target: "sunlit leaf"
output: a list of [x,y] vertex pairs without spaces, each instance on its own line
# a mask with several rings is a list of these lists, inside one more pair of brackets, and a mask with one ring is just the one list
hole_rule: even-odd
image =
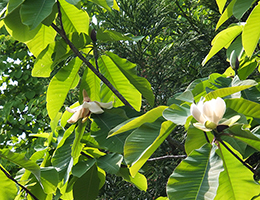
[[47,102],[47,108],[48,114],[51,119],[54,119],[57,114],[62,106],[69,90],[71,89],[76,78],[78,78],[78,71],[82,63],[81,59],[76,58],[72,60],[69,63],[61,69],[59,71],[52,79],[49,85],[47,92],[47,98],[46,96]]
[[61,9],[63,25],[65,30],[66,34],[68,34],[72,32],[85,33],[88,35],[89,25],[89,17],[87,13],[87,12],[78,9],[78,8],[71,4],[66,2],[65,0],[60,0]]
[[186,122],[187,118],[191,115],[190,112],[190,108],[188,108],[174,104],[168,108],[163,111],[163,117],[166,119],[171,121],[177,125],[184,125]]
[[173,200],[186,199],[212,199],[216,196],[219,183],[219,175],[223,170],[223,163],[220,157],[216,153],[217,148],[214,144],[213,148],[210,144],[206,144],[199,149],[195,150],[175,168],[174,172],[173,172],[168,181],[167,188],[167,192],[169,199]]
[[55,168],[53,167],[43,167],[45,168],[41,168],[41,182],[43,186],[45,194],[53,194],[56,190],[58,183],[58,174]]
[[[219,186],[215,200],[228,199],[235,199],[237,200],[250,199],[255,196],[259,195],[260,188],[259,184],[253,179],[253,173],[233,156],[230,152],[226,150],[224,146],[220,144],[220,148],[221,149],[216,152],[221,156],[223,163],[223,165],[225,170],[220,174],[219,181]],[[232,147],[227,144],[232,150],[236,154],[240,157],[238,152],[233,149]]]
[[120,168],[119,173],[118,171],[117,175],[123,177],[125,181],[129,182],[133,184],[139,189],[145,191],[147,190],[147,181],[145,176],[138,172],[133,178],[129,172],[129,169],[127,168]]
[[260,19],[259,21],[260,15],[260,4],[258,4],[253,10],[247,20],[242,33],[242,40],[243,46],[247,55],[247,56],[251,57],[254,51],[259,40],[260,35],[260,31],[258,27],[260,26]]
[[225,6],[227,0],[216,0],[216,2],[218,6],[220,14],[222,13]]
[[235,25],[237,26],[232,26],[222,31],[215,36],[215,37],[212,41],[212,47],[210,51],[203,61],[202,64],[205,65],[208,60],[212,57],[224,47],[226,47],[241,33],[243,26],[241,25]]
[[[0,174],[0,188],[1,186],[0,195],[2,200],[13,200],[15,197],[17,193],[17,188],[15,182],[8,178],[5,173],[6,173],[10,175],[8,176],[12,176],[4,169],[2,165],[0,163],[0,169],[1,167]],[[3,169],[5,172],[4,174],[3,170],[2,172]]]
[[168,107],[166,106],[159,106],[149,111],[143,115],[139,117],[129,120],[131,121],[126,121],[129,123],[124,123],[117,126],[109,132],[109,137],[111,137],[118,134],[134,129],[140,126],[145,123],[151,123],[155,121],[157,119],[162,116],[163,111]]
[[115,54],[114,54],[111,52],[106,52],[106,54],[110,57],[120,70],[135,88],[142,94],[144,98],[146,98],[149,103],[150,103],[152,107],[154,103],[154,97],[153,92],[151,88],[151,84],[144,78],[136,75],[137,74],[136,69],[136,65],[130,62],[125,59],[121,58]]
[[131,166],[130,168],[130,172],[132,176],[136,176],[135,175],[148,159],[161,144],[167,137],[175,127],[176,125],[174,124],[170,121],[163,122],[163,124],[161,120],[158,120],[158,121],[152,124],[144,124],[139,128],[132,132],[126,140],[125,142],[124,151],[124,157],[127,164]]
[[[140,111],[141,104],[142,97],[141,99],[141,94],[120,70],[116,64],[111,59],[111,58],[105,55],[102,55],[98,60],[99,68],[102,73],[108,80],[124,97],[137,111]],[[124,105],[104,83],[101,87],[101,98],[102,102],[106,102],[115,101],[114,105],[115,107],[122,106]]]
[[222,14],[218,21],[217,25],[216,26],[216,30],[228,19],[233,15],[233,7],[236,1],[237,0],[232,0],[229,4],[225,10]]

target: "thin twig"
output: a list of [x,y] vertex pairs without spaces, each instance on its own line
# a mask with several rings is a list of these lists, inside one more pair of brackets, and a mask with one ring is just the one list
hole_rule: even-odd
[[51,25],[54,30],[60,35],[69,46],[70,48],[76,56],[80,58],[89,68],[91,70],[92,70],[95,75],[99,77],[104,84],[121,100],[124,104],[134,109],[131,105],[108,80],[108,79],[103,76],[88,60],[84,57],[74,45],[68,38],[66,35],[64,28],[63,29],[62,19],[59,2],[57,0],[58,13],[60,21],[60,24],[61,28],[58,28],[53,22]]
[[6,171],[5,170],[5,169],[1,167],[1,166],[0,164],[0,169],[6,176],[8,178],[14,182],[18,185],[24,190],[26,191],[26,193],[30,194],[33,199],[36,200],[40,200],[35,196],[25,187],[19,183]]
[[157,157],[148,159],[147,161],[153,161],[165,159],[178,158],[185,158],[188,156],[184,155],[164,155],[166,156]]
[[210,143],[209,139],[205,131],[203,131],[206,139],[208,143]]

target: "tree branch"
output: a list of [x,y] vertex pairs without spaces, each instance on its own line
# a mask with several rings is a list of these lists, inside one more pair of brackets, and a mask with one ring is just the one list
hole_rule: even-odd
[[92,70],[95,75],[99,77],[104,84],[121,100],[124,104],[134,109],[131,105],[119,92],[101,73],[84,57],[74,45],[68,38],[63,27],[62,18],[60,9],[60,5],[58,1],[57,0],[58,13],[60,21],[60,24],[61,28],[58,28],[53,22],[51,25],[54,30],[60,35],[69,46],[70,48],[76,56],[80,58],[88,67],[91,71]]
[[5,169],[1,167],[1,166],[0,164],[0,169],[6,176],[8,178],[14,182],[18,185],[23,189],[27,192],[26,193],[30,194],[33,199],[36,200],[40,200],[35,196],[25,187],[19,183],[6,171],[5,170]]
[[188,156],[184,155],[164,155],[166,156],[157,157],[148,159],[147,161],[153,161],[166,159],[179,158],[185,158]]

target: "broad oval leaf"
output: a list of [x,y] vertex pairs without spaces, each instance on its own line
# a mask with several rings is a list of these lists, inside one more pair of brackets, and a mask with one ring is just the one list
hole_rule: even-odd
[[225,10],[222,14],[218,21],[217,25],[216,26],[216,30],[228,19],[232,16],[233,12],[231,11],[233,11],[233,7],[236,1],[237,0],[232,0],[229,4]]
[[195,150],[185,159],[176,167],[173,173],[170,177],[168,181],[167,188],[167,192],[169,199],[174,200],[184,199],[188,199],[193,200],[212,199],[216,196],[219,183],[219,176],[223,169],[223,164],[221,159],[216,153],[217,146],[216,148],[215,144],[213,147],[207,143],[199,149]]
[[57,114],[62,106],[69,90],[71,89],[74,84],[75,80],[79,81],[78,76],[78,71],[82,63],[82,61],[78,58],[74,58],[76,59],[71,60],[68,64],[61,69],[59,71],[52,79],[48,87],[46,101],[47,99],[47,109],[50,119],[54,119]]
[[236,0],[236,1],[233,8],[233,14],[236,18],[240,20],[244,14],[251,6],[256,0]]
[[51,14],[52,10],[53,7],[56,1],[54,0],[40,0],[34,1],[36,0],[27,0],[22,4],[20,12],[23,24],[27,25],[31,30],[35,28],[47,17]]
[[260,19],[259,21],[260,15],[260,4],[258,4],[251,13],[247,20],[242,33],[242,43],[244,48],[247,55],[247,56],[251,57],[255,49],[260,37],[260,30],[259,28],[260,24]]
[[119,170],[121,165],[122,160],[123,162],[123,156],[121,154],[111,153],[113,154],[108,154],[97,159],[97,165],[108,173],[112,174],[116,174]]
[[[8,174],[11,176],[3,167],[0,163],[0,180],[0,188],[1,186],[0,195],[2,200],[11,200],[15,199],[17,192],[17,188],[15,182],[8,178],[5,173],[7,173]],[[3,169],[5,172],[4,174]]]
[[177,125],[184,125],[186,122],[187,118],[191,115],[190,113],[190,109],[185,107],[174,104],[168,108],[163,111],[163,117],[166,119],[171,121]]
[[212,57],[219,51],[224,47],[226,47],[242,32],[243,26],[241,25],[235,25],[237,26],[233,26],[226,29],[217,34],[215,37],[212,41],[212,47],[210,51],[203,61],[202,64],[205,65],[208,60]]

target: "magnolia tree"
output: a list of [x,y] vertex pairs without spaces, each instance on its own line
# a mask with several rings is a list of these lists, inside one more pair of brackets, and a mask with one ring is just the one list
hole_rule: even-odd
[[[43,0],[34,1],[28,0],[12,0],[1,13],[0,26],[4,26],[11,36],[27,45],[30,51],[36,58],[32,72],[33,77],[52,77],[48,87],[46,100],[51,132],[39,133],[31,136],[46,138],[45,149],[39,149],[28,159],[23,155],[13,152],[8,148],[0,149],[0,157],[22,167],[15,178],[0,164],[0,195],[2,200],[17,199],[96,199],[99,191],[105,183],[106,173],[115,174],[134,185],[141,190],[147,191],[146,177],[140,173],[140,169],[176,126],[183,125],[187,133],[185,144],[186,158],[175,168],[166,185],[167,197],[159,197],[159,199],[257,199],[260,194],[258,163],[247,163],[248,158],[260,150],[260,92],[257,80],[246,79],[258,68],[258,53],[260,5],[254,0],[233,0],[229,2],[222,0],[216,0],[221,15],[217,28],[233,15],[239,21],[248,10],[252,11],[246,21],[231,25],[219,33],[212,41],[212,47],[203,64],[224,47],[227,48],[227,58],[231,66],[222,74],[215,73],[205,78],[194,80],[183,93],[175,94],[171,100],[173,104],[169,106],[159,106],[145,113],[140,112],[143,97],[152,105],[154,100],[152,89],[148,81],[136,75],[135,65],[111,52],[102,51],[98,44],[107,41],[129,40],[136,41],[143,37],[126,36],[112,30],[95,30],[90,27],[90,18],[86,11],[91,2],[96,4],[109,12],[113,9],[120,11],[117,1]],[[71,105],[63,105],[69,90],[79,89],[79,101]]]

